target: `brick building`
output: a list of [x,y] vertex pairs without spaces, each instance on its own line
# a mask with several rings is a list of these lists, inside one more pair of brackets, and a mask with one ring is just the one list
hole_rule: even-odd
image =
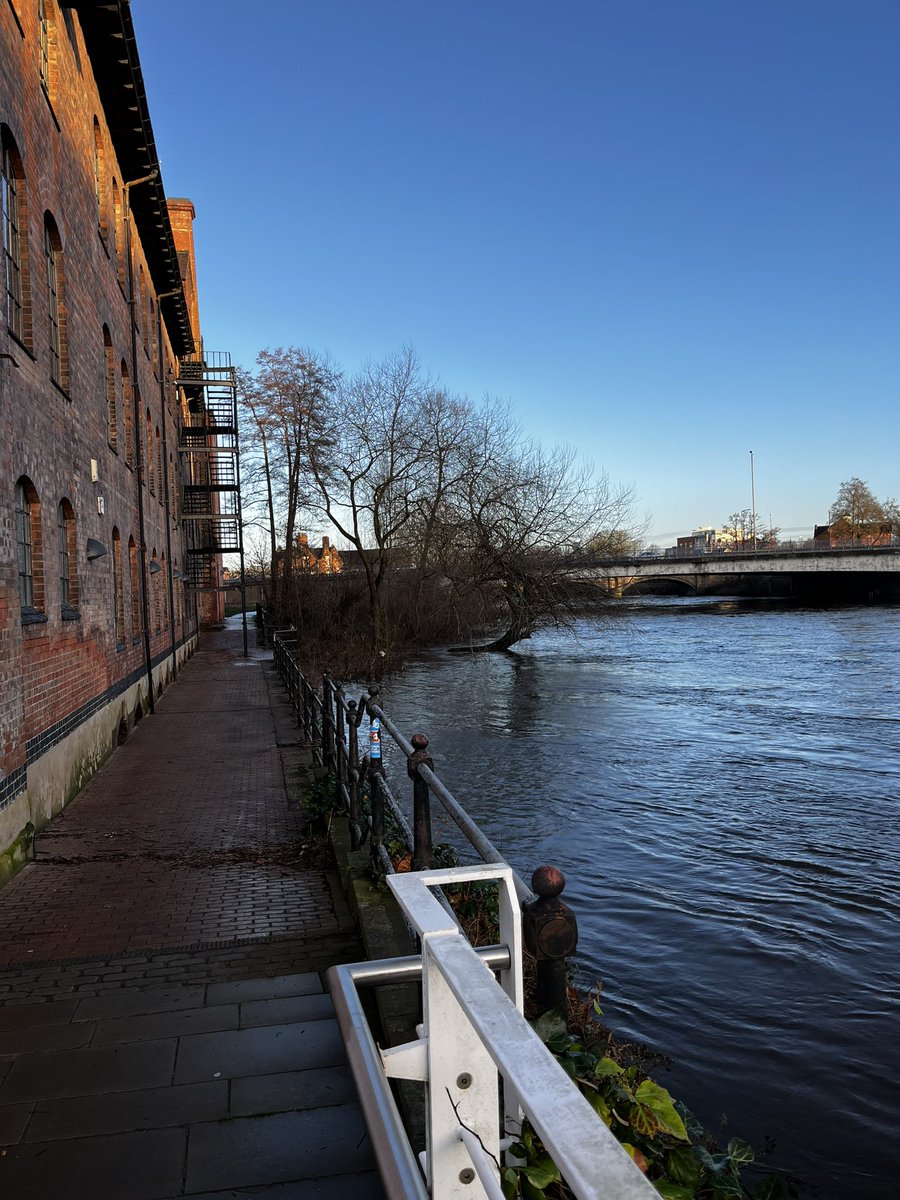
[[[0,883],[28,858],[34,834],[64,805],[147,709],[195,644],[199,620],[197,592],[186,587],[190,549],[182,527],[179,441],[186,395],[175,385],[180,361],[200,359],[190,202],[165,200],[128,2],[0,0],[0,135],[2,139],[2,315],[0,331]],[[209,618],[219,614],[214,593]]]

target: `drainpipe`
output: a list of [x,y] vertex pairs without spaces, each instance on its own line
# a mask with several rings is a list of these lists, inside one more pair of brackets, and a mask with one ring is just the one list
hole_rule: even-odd
[[163,370],[162,326],[160,301],[178,294],[179,289],[157,294],[157,363],[159,368],[160,404],[162,416],[162,440],[164,467],[163,476],[163,486],[168,572],[169,619],[173,680],[178,677],[177,656],[171,528],[171,520],[166,425],[166,382]]
[[142,416],[140,412],[137,365],[138,361],[135,316],[134,276],[131,237],[130,189],[140,184],[149,182],[157,178],[159,169],[154,169],[150,174],[123,185],[125,237],[125,250],[128,272],[128,300],[131,337],[133,421],[136,470],[141,572],[141,599],[145,663],[148,682],[149,710],[153,714],[155,709],[150,634],[150,621],[147,576],[147,553],[143,497],[144,467],[141,434]]

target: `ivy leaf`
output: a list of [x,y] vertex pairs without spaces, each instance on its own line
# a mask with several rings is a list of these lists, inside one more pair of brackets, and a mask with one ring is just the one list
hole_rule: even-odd
[[726,1155],[719,1155],[713,1156],[704,1146],[696,1146],[696,1152],[702,1163],[710,1172],[717,1175],[721,1174],[730,1161]]
[[576,1049],[571,1044],[571,1039],[569,1034],[564,1030],[551,1033],[545,1040],[545,1044],[554,1054],[561,1054],[566,1051]]
[[682,1118],[678,1113],[670,1093],[664,1088],[650,1080],[645,1080],[636,1088],[635,1099],[642,1108],[647,1109],[652,1113],[659,1129],[682,1141],[689,1141]]
[[546,1196],[544,1190],[535,1186],[526,1177],[520,1177],[521,1191],[524,1200],[546,1200]]
[[560,1006],[547,1011],[530,1024],[536,1034],[545,1044],[553,1035],[564,1034],[568,1037],[566,1018]]
[[655,1117],[651,1110],[640,1104],[633,1104],[628,1111],[628,1121],[633,1131],[647,1138],[652,1138],[659,1130],[659,1126]]
[[654,1185],[659,1193],[667,1200],[694,1200],[695,1193],[693,1188],[666,1180],[658,1180]]
[[702,1125],[694,1114],[683,1104],[679,1101],[675,1101],[675,1105],[677,1110],[682,1117],[691,1142],[697,1142],[703,1139],[705,1135],[705,1131]]
[[701,1164],[691,1147],[685,1146],[679,1146],[669,1152],[666,1159],[666,1173],[674,1182],[696,1188],[701,1181],[702,1171]]
[[643,1153],[637,1148],[628,1142],[622,1142],[622,1146],[642,1172],[646,1173],[649,1166],[649,1162]]
[[594,1070],[594,1074],[596,1078],[602,1078],[610,1076],[619,1076],[623,1074],[623,1068],[608,1057],[603,1057],[597,1063]]
[[732,1162],[738,1166],[746,1165],[752,1163],[755,1159],[755,1153],[752,1147],[747,1143],[739,1139],[735,1138],[730,1140],[727,1146],[727,1153]]
[[590,1105],[608,1128],[611,1124],[611,1116],[609,1107],[605,1100],[597,1091],[592,1088],[587,1088],[583,1092]]
[[531,1184],[540,1189],[545,1189],[553,1183],[559,1182],[561,1178],[559,1170],[549,1155],[545,1153],[540,1156],[535,1163],[521,1168],[521,1172]]
[[518,1178],[517,1173],[513,1168],[508,1168],[502,1173],[501,1183],[503,1194],[506,1200],[514,1200],[518,1193]]

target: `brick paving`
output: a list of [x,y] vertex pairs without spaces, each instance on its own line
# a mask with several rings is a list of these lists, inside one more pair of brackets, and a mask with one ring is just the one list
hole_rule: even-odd
[[69,807],[38,838],[36,859],[0,893],[0,1196],[46,1200],[176,1200],[229,1200],[234,1197],[375,1200],[383,1194],[321,971],[331,964],[363,957],[351,917],[328,867],[309,859],[297,786],[311,775],[310,762],[267,655],[254,650],[249,662],[240,656],[240,633],[234,629],[204,637],[201,648],[143,721]]
[[238,633],[207,634],[203,646],[157,703],[155,715],[145,718],[66,810],[37,838],[35,859],[0,894],[0,964],[96,955],[119,950],[174,947],[255,937],[325,935],[346,929],[351,922],[332,880],[321,870],[270,862],[272,856],[289,862],[302,857],[304,822],[294,787],[285,786],[290,752],[297,749],[296,725],[278,708],[283,701],[269,660],[256,655],[248,663],[239,654]]

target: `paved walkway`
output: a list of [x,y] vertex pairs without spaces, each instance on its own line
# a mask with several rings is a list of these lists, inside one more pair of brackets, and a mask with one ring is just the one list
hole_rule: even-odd
[[201,649],[104,768],[38,839],[36,859],[0,893],[0,1197],[48,1200],[169,1200],[186,1195],[198,1200],[378,1197],[382,1194],[329,998],[319,973],[331,964],[364,956],[336,881],[304,839],[296,792],[310,765],[267,655],[242,656],[239,631],[204,636]]

